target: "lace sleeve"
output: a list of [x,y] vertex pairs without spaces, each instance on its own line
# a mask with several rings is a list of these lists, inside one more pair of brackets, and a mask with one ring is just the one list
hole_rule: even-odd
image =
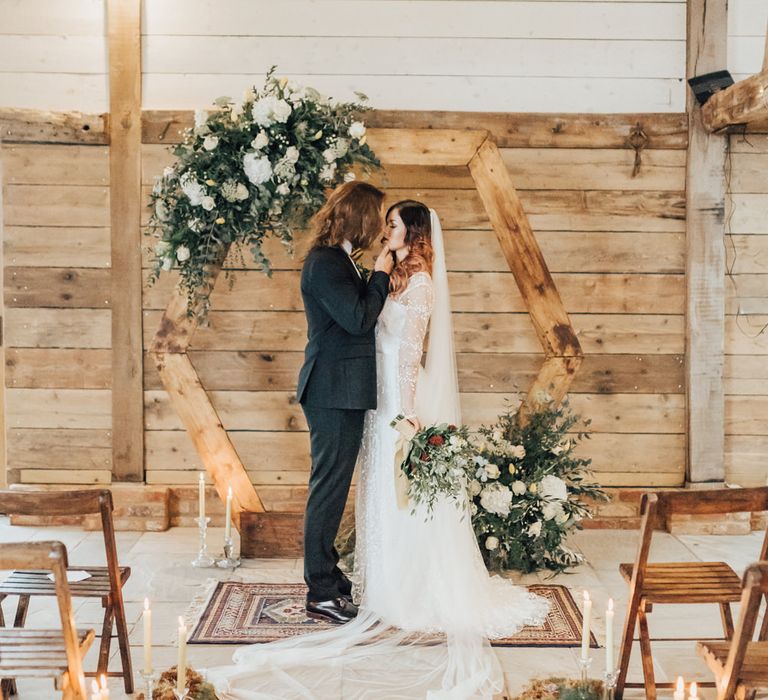
[[418,273],[411,278],[407,288],[403,293],[399,301],[406,309],[406,319],[399,349],[399,380],[401,411],[405,416],[415,416],[415,402],[416,386],[423,350],[423,345],[433,305],[433,291],[431,279],[427,273]]

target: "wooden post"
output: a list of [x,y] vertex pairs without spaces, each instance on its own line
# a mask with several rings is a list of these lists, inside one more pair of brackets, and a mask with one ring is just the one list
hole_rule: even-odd
[[113,476],[115,480],[142,481],[144,473],[142,303],[141,236],[140,226],[141,194],[141,0],[109,0],[107,7],[110,107],[110,200],[112,291],[111,297],[112,329],[112,430]]
[[[691,483],[724,481],[724,395],[723,382],[725,301],[724,294],[725,260],[724,235],[726,136],[709,133],[702,124],[701,111],[692,94],[688,91],[689,140],[686,179],[687,233],[686,268],[686,383],[687,405],[687,480]],[[688,0],[687,76],[702,74],[721,69],[726,65],[727,13],[726,0]]]

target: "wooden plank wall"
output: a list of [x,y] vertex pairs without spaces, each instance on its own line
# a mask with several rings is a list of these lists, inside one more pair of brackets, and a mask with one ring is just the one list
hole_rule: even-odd
[[[144,109],[202,108],[222,93],[239,97],[247,84],[261,83],[266,69],[276,63],[282,72],[339,98],[351,98],[355,89],[368,93],[375,108],[435,110],[588,112],[677,112],[685,110],[685,0],[505,0],[322,0],[227,0],[225,7],[210,0],[153,0],[143,2]],[[0,62],[0,106],[100,112],[108,110],[106,43],[104,39],[104,3],[99,0],[0,0]]]
[[[607,485],[681,485],[684,477],[684,191],[686,134],[684,115],[641,115],[587,116],[378,113],[370,120],[377,125],[487,127],[493,130],[587,355],[571,392],[575,409],[593,419],[593,434],[585,452],[594,458],[600,480]],[[214,293],[209,327],[198,330],[189,353],[268,508],[301,508],[308,468],[306,426],[292,395],[306,337],[298,285],[299,260],[287,258],[274,246],[275,272],[271,280],[232,257],[228,265],[236,269],[231,290],[223,278]],[[451,168],[391,168],[386,177],[377,179],[393,199],[416,196],[438,210],[445,228],[465,420],[474,424],[491,421],[517,387],[526,389],[543,356],[471,180],[462,170]],[[150,363],[145,363],[146,477],[149,483],[193,483],[199,463]],[[150,341],[174,281],[170,276],[145,291],[145,345]],[[170,157],[162,143],[145,143],[143,155],[145,192]],[[633,178],[634,151],[625,147],[626,135],[639,120],[649,138],[638,174]],[[145,142],[167,131],[160,125],[145,130]]]
[[[3,143],[4,309],[8,479],[9,483],[86,484],[111,482],[111,384],[110,237],[108,197],[109,167],[105,133],[97,127],[99,120],[86,120],[88,131],[82,132],[85,143]],[[48,138],[56,129],[41,129],[39,138]],[[63,127],[61,141],[69,140]]]
[[725,247],[727,257],[726,288],[725,399],[725,460],[727,481],[743,485],[765,485],[768,481],[768,293],[768,220],[764,214],[768,209],[768,134],[749,134],[742,136],[734,134],[730,138],[730,158],[726,165],[730,185],[726,202],[727,210]]

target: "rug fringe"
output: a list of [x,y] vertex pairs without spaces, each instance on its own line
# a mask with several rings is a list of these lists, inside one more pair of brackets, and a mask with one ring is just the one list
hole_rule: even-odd
[[[199,622],[202,615],[207,608],[220,580],[212,577],[205,580],[197,594],[193,597],[184,614],[183,619],[188,631],[187,638],[188,640]],[[175,644],[177,641],[175,634],[170,644]]]

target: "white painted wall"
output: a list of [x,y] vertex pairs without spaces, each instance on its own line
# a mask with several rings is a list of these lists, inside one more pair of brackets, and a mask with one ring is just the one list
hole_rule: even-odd
[[[144,0],[144,103],[146,108],[188,108],[205,106],[222,93],[239,97],[247,84],[258,83],[269,66],[336,97],[349,99],[356,89],[368,94],[374,107],[408,109],[593,112],[683,111],[685,94],[685,1],[679,0]],[[107,110],[105,0],[0,0],[0,106],[99,112]],[[737,79],[758,70],[762,62],[768,0],[730,0],[728,67]]]

